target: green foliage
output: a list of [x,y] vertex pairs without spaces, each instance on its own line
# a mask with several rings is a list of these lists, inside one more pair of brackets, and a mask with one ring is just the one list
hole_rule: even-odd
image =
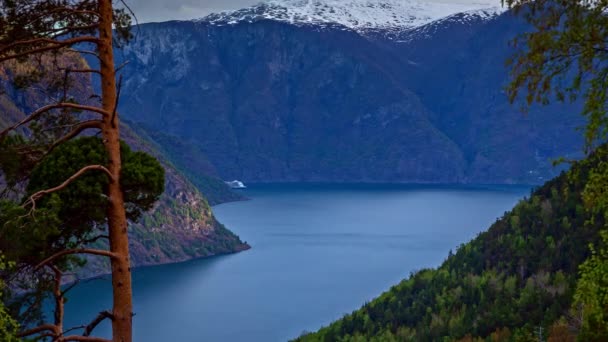
[[25,139],[20,135],[14,134],[1,139],[0,140],[0,170],[6,183],[6,187],[2,194],[3,195],[7,195],[7,191],[13,190],[15,186],[27,176],[28,172],[33,166],[28,158],[24,154],[20,153],[20,150],[26,143]]
[[59,219],[58,214],[60,203],[59,198],[55,195],[49,199],[45,208],[41,208],[36,211],[35,215],[30,215],[27,209],[11,201],[4,200],[0,202],[0,250],[8,260],[34,264],[50,254],[54,249],[48,243],[56,239],[56,237],[61,235],[60,227],[62,222]]
[[[7,311],[2,302],[0,302],[0,340],[7,342],[17,342],[20,340],[16,337],[19,325],[17,323],[10,315]],[[4,262],[4,258],[0,253],[0,272],[5,270],[7,267],[6,263]],[[2,296],[2,290],[4,290],[4,284],[0,279],[0,296]]]
[[0,302],[0,340],[6,342],[17,342],[21,340],[16,336],[18,331],[18,325],[16,321],[10,316],[2,304]]
[[[587,151],[594,151],[595,143],[605,141],[608,136],[608,119],[606,115],[608,102],[608,32],[607,1],[539,0],[535,1],[519,0],[504,0],[506,4],[525,16],[534,30],[517,38],[513,43],[518,49],[510,63],[512,67],[512,81],[508,88],[511,101],[515,100],[522,89],[527,92],[526,101],[528,105],[534,102],[547,103],[553,100],[572,101],[582,96],[585,102],[583,113],[588,119],[585,134]],[[583,340],[603,341],[608,339],[608,253],[606,249],[606,231],[603,231],[604,242],[599,250],[591,246],[591,256],[579,267],[580,279],[576,287],[574,311],[582,311],[582,325],[579,338]],[[608,154],[605,148],[600,148],[591,155],[589,160],[571,173],[573,179],[579,178],[582,172],[587,174],[588,180],[581,191],[582,199],[570,216],[581,217],[585,210],[590,214],[586,216],[588,225],[603,228],[608,218]],[[563,217],[563,229],[574,229],[568,217]]]
[[517,51],[509,62],[512,68],[512,81],[508,88],[510,99],[514,101],[521,91],[526,91],[525,98],[528,104],[535,102],[546,104],[554,100],[563,101],[571,101],[583,96],[585,103],[583,114],[588,118],[585,134],[587,146],[591,151],[594,142],[605,140],[608,132],[607,103],[608,77],[608,51],[606,47],[608,40],[608,18],[605,14],[608,9],[608,1],[540,0],[533,1],[523,0],[502,0],[510,7],[514,8],[517,13],[522,14],[533,27],[533,31],[523,34],[513,41]]
[[[43,271],[32,275],[31,267],[61,250],[83,247],[105,227],[107,202],[106,189],[110,181],[104,172],[95,170],[90,171],[75,179],[64,188],[47,194],[32,203],[31,196],[39,191],[50,189],[63,183],[76,172],[86,166],[93,165],[107,165],[108,161],[101,140],[95,137],[86,137],[68,141],[59,146],[39,162],[27,177],[29,181],[24,199],[20,202],[5,200],[0,201],[0,250],[16,267],[8,272],[0,272],[2,279],[13,278],[25,269],[24,275],[16,278],[15,283],[11,281],[11,289],[21,288],[29,293],[13,296],[9,302],[12,315],[25,325],[37,322],[41,315],[40,304],[51,288],[52,281]],[[125,144],[121,144],[122,165],[121,174],[121,187],[124,195],[126,210],[129,219],[136,220],[157,201],[164,189],[164,170],[156,159],[142,152],[134,152]],[[83,261],[75,256],[67,256],[55,261],[54,265],[63,271],[70,270],[82,265]]]
[[[580,278],[577,284],[573,310],[579,309],[583,319],[579,339],[585,341],[608,341],[608,229],[601,232],[602,239],[598,245],[590,245],[591,255],[579,268]],[[606,223],[608,219],[608,152],[601,150],[596,153],[597,162],[590,170],[589,180],[583,192],[583,199],[587,208],[596,215],[591,216],[591,224],[595,223],[595,217],[602,217]]]
[[[33,42],[29,44],[20,44],[13,47],[9,45],[16,40],[58,37],[63,33],[62,39],[82,36],[93,35],[97,27],[90,25],[97,20],[96,14],[98,2],[94,0],[82,0],[78,1],[64,0],[43,1],[33,0],[1,0],[0,5],[3,11],[0,11],[0,46],[10,46],[3,53],[11,52],[16,53],[31,50],[32,46],[36,47],[45,46],[46,42]],[[132,36],[130,32],[132,21],[127,9],[120,7],[113,9],[113,24],[117,43],[127,42]],[[44,17],[39,14],[45,13]]]
[[580,339],[584,341],[608,341],[608,230],[604,230],[601,234],[603,238],[602,243],[602,247],[598,250],[591,246],[592,256],[580,266],[580,279],[577,284],[576,292],[574,298],[575,307],[581,307],[583,318],[583,325],[581,330]]
[[[87,137],[73,140],[63,144],[56,149],[39,164],[32,172],[27,189],[28,196],[38,191],[58,186],[74,173],[88,165],[107,165],[107,158],[101,140],[95,137]],[[121,146],[122,165],[121,176],[121,187],[123,191],[128,219],[137,220],[141,215],[142,211],[148,210],[158,199],[164,188],[164,170],[156,159],[142,152],[133,152],[124,142]],[[57,192],[61,205],[59,216],[64,227],[74,230],[105,223],[105,212],[107,200],[105,193],[109,181],[106,175],[100,171],[91,171],[71,183],[67,188]],[[39,202],[43,208],[48,199],[44,198]]]
[[[596,245],[600,240],[600,231],[605,225],[605,217],[602,211],[584,209],[590,204],[583,198],[607,154],[607,147],[599,150],[586,160],[575,164],[572,170],[543,185],[471,242],[463,245],[438,268],[419,271],[363,307],[313,334],[301,336],[300,341],[356,341],[360,340],[441,341],[536,341],[538,329],[558,335],[578,329],[581,336],[605,322],[606,284],[605,256],[598,251],[592,254],[588,247],[590,243]],[[564,321],[563,317],[570,317],[570,309],[574,301],[580,264],[581,280],[578,285],[578,293],[585,293],[576,301],[583,301],[587,309],[595,313],[587,319],[590,328],[582,327],[571,321]],[[604,334],[597,340],[606,340]]]

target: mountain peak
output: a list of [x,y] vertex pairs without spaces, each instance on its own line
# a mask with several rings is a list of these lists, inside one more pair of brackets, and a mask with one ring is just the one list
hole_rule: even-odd
[[497,7],[489,8],[493,3],[488,2],[468,3],[457,3],[440,0],[301,0],[266,0],[257,5],[242,9],[212,14],[199,20],[216,24],[234,24],[244,21],[248,22],[266,19],[287,22],[294,24],[315,24],[319,25],[338,24],[357,31],[378,30],[398,31],[418,27],[431,22],[457,13],[483,10],[483,13],[494,14],[500,13],[502,9]]

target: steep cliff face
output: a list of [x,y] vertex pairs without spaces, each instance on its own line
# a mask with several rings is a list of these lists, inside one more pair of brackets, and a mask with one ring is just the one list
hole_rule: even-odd
[[[141,218],[139,222],[131,222],[129,227],[131,248],[131,259],[134,267],[138,266],[183,261],[188,259],[236,252],[248,249],[248,245],[241,240],[216,220],[207,201],[195,186],[179,171],[167,159],[155,146],[153,142],[138,135],[128,125],[122,125],[121,130],[122,138],[135,150],[144,151],[156,157],[165,168],[166,175],[165,190],[155,207]],[[12,90],[8,83],[4,83],[3,88],[8,91],[0,95],[0,128],[23,119],[27,112],[40,105],[43,100],[22,92]],[[108,272],[109,266],[103,258],[91,258],[80,275],[88,277]],[[90,89],[86,84],[82,87],[74,90],[81,95],[90,93]]]
[[133,131],[134,134],[150,144],[149,149],[159,155],[175,168],[197,188],[205,198],[210,205],[214,205],[234,201],[244,200],[246,198],[241,194],[232,190],[220,177],[216,169],[203,151],[199,146],[179,137],[163,133],[163,131],[150,129],[147,125],[124,121]]
[[149,141],[143,139],[127,126],[123,124],[122,131],[122,138],[135,150],[145,151],[160,160],[165,169],[166,181],[165,190],[155,207],[138,222],[131,222],[130,228],[132,260],[136,266],[182,261],[194,258],[237,252],[250,248],[247,244],[242,242],[239,238],[216,220],[207,201],[193,184],[161,155]]
[[318,31],[315,27],[300,27],[273,21],[264,21],[253,24],[243,23],[228,27],[189,22],[177,22],[145,25],[123,56],[134,63],[125,73],[123,112],[128,113],[131,120],[144,121],[154,128],[177,135],[199,144],[223,178],[262,182],[281,181],[388,181],[404,180],[422,182],[442,181],[457,182],[463,178],[463,159],[457,146],[431,124],[428,110],[411,91],[401,85],[402,76],[397,73],[398,61],[386,52],[354,32],[347,30]]
[[122,108],[131,121],[144,122],[152,128],[184,139],[200,148],[220,177],[248,182],[283,182],[306,181],[333,182],[538,183],[558,173],[551,165],[551,158],[573,155],[581,145],[574,128],[582,124],[576,106],[535,108],[526,116],[509,102],[502,88],[508,83],[508,71],[504,64],[509,55],[508,41],[526,28],[521,22],[507,14],[498,15],[496,11],[479,11],[463,13],[424,25],[400,30],[345,25],[327,20],[319,22],[278,17],[263,6],[241,12],[213,16],[194,22],[171,22],[141,25],[136,31],[138,37],[118,55],[121,60],[130,61],[125,69]]
[[500,180],[508,182],[518,182],[532,180],[536,183],[549,178],[557,171],[549,161],[558,156],[578,157],[582,139],[576,128],[584,125],[584,120],[580,115],[581,103],[567,104],[555,103],[545,106],[534,105],[525,114],[521,109],[522,101],[510,105],[505,90],[510,81],[506,60],[515,52],[509,42],[520,34],[529,30],[525,20],[508,12],[490,19],[479,12],[457,14],[407,32],[399,41],[390,41],[391,46],[402,58],[415,67],[408,70],[407,86],[417,94],[433,114],[432,123],[459,146],[467,162],[467,175],[470,180],[481,182]]

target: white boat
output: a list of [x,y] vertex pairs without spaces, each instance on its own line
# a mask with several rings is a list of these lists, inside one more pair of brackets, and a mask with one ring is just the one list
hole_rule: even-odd
[[236,180],[232,180],[234,181],[226,181],[225,183],[230,187],[233,189],[242,189],[246,188],[246,187],[243,182]]

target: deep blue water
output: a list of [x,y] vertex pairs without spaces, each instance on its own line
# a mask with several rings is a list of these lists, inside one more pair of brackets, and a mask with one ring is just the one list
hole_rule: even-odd
[[[524,187],[400,186],[301,186],[265,185],[244,190],[250,201],[231,203],[213,207],[218,219],[252,246],[251,250],[236,254],[135,270],[133,275],[135,312],[134,335],[136,341],[156,342],[175,341],[283,341],[297,336],[304,331],[313,331],[351,311],[377,296],[417,269],[439,265],[450,250],[476,236],[530,191]],[[86,324],[100,311],[111,307],[110,281],[106,278],[87,282],[74,290],[66,307],[68,318],[66,326]],[[107,336],[110,328],[108,323],[99,327],[98,334]]]

